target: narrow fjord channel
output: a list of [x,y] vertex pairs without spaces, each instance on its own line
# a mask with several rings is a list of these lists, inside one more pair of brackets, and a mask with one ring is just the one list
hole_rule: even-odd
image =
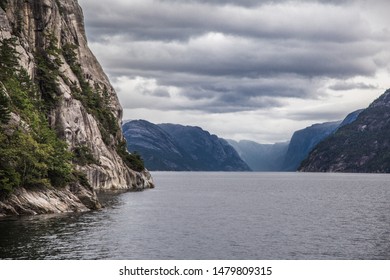
[[86,213],[0,219],[0,259],[390,259],[390,196],[389,175],[351,174],[260,173],[247,173],[153,172],[157,188],[150,191],[126,193],[106,196],[107,207],[102,210]]

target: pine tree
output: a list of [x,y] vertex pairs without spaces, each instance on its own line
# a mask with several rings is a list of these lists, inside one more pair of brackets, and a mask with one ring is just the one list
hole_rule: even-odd
[[[0,125],[8,123],[8,122],[10,119],[9,100],[9,99],[4,93],[2,88],[0,88]],[[0,87],[2,86],[0,83]]]
[[15,75],[15,73],[19,67],[18,59],[18,55],[19,55],[15,48],[16,43],[16,39],[15,38],[12,38],[8,39],[3,39],[0,43],[0,82],[4,82],[7,79]]

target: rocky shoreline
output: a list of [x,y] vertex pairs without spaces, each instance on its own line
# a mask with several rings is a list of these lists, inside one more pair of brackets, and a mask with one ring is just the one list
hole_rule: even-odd
[[[99,197],[94,189],[81,186],[74,186],[70,185],[62,189],[48,188],[35,188],[31,189],[21,188],[16,189],[9,196],[0,199],[0,218],[10,216],[38,215],[43,214],[55,214],[73,212],[84,212],[101,209],[105,205],[100,201]],[[131,186],[124,188],[120,188],[108,190],[100,190],[104,193],[136,191],[142,191],[146,189],[154,188],[154,184],[149,172],[143,174],[138,172],[139,182],[138,186]]]

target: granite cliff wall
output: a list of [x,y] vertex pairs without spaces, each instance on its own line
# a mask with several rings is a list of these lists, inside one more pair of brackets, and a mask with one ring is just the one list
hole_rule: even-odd
[[[11,38],[15,38],[15,47],[18,54],[18,60],[21,67],[26,70],[30,77],[36,84],[41,94],[41,98],[45,99],[44,93],[55,100],[54,105],[50,107],[47,117],[50,126],[68,145],[69,151],[87,151],[89,156],[95,160],[81,163],[75,162],[75,168],[86,175],[91,189],[71,186],[63,190],[54,190],[51,195],[53,203],[60,201],[66,191],[67,200],[74,202],[68,204],[73,206],[46,209],[32,206],[28,209],[21,210],[24,206],[17,202],[33,200],[32,196],[28,200],[28,186],[24,186],[7,200],[3,199],[0,205],[0,209],[9,209],[2,212],[12,214],[58,212],[80,210],[99,207],[95,194],[95,190],[123,189],[136,190],[154,187],[153,182],[148,170],[140,170],[134,171],[127,162],[123,150],[124,139],[120,129],[122,114],[122,110],[115,92],[102,68],[88,46],[84,26],[82,9],[76,0],[11,0],[3,1],[0,6],[0,42]],[[54,92],[52,94],[42,78],[42,68],[39,64],[41,56],[52,65],[58,66]],[[18,119],[17,113],[13,113],[13,119]],[[39,191],[40,196],[46,196]],[[80,207],[74,205],[84,205]]]

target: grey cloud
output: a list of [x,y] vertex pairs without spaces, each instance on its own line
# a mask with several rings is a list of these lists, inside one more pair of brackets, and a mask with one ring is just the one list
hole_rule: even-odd
[[[154,72],[177,73],[188,73],[203,76],[255,77],[285,74],[296,74],[309,78],[316,77],[347,78],[355,76],[370,76],[374,75],[381,60],[374,56],[382,51],[377,47],[384,44],[376,42],[372,31],[357,12],[350,7],[336,6],[324,7],[318,4],[313,7],[302,6],[303,1],[297,1],[302,5],[297,8],[289,1],[286,7],[279,5],[284,1],[266,1],[267,4],[277,4],[275,12],[273,5],[258,7],[252,9],[217,6],[212,8],[205,4],[211,1],[136,1],[133,8],[128,2],[118,0],[117,5],[110,6],[110,10],[106,13],[107,5],[99,2],[85,2],[88,8],[90,22],[88,26],[94,31],[93,41],[100,42],[102,50],[99,54],[112,76],[120,76],[137,72],[152,76]],[[233,3],[239,6],[240,1],[215,1],[211,4]],[[336,1],[305,1],[313,3],[331,3]],[[256,1],[244,1],[247,5]]]
[[306,112],[290,113],[288,116],[289,119],[298,121],[302,121],[311,120],[314,122],[324,122],[324,120],[331,121],[338,121],[343,120],[346,116],[347,113],[342,110],[341,110],[337,112],[333,111],[319,111],[315,112],[315,111]]
[[154,91],[153,91],[152,95],[159,97],[169,97],[171,96],[169,92],[165,89],[158,89]]
[[[289,2],[287,7],[281,6],[282,1],[270,1],[262,2],[262,7],[248,8],[239,1],[214,1],[213,4],[234,2],[239,7],[229,7],[217,5],[212,7],[208,5],[211,1],[146,1],[132,5],[128,3],[117,0],[116,4],[108,7],[105,3],[84,1],[87,24],[90,31],[89,36],[92,41],[101,40],[107,36],[111,36],[115,34],[126,37],[130,40],[185,40],[211,31],[245,37],[280,38],[303,38],[314,40],[341,41],[353,41],[360,40],[361,36],[366,37],[370,32],[363,20],[352,10],[344,9],[339,6],[324,6],[318,5],[309,9],[302,5],[303,1]],[[305,1],[315,3],[321,3],[330,1]],[[256,1],[249,1],[246,3],[253,3]]]
[[[226,94],[226,95],[215,97],[212,99],[204,100],[198,99],[188,103],[179,105],[169,104],[157,104],[152,108],[162,110],[166,109],[175,110],[193,110],[206,113],[237,113],[277,107],[281,107],[286,103],[281,100],[276,98],[272,98],[259,96],[258,98],[249,98],[243,95],[241,97],[240,95]],[[202,102],[196,102],[197,100]]]
[[344,82],[339,82],[330,86],[329,89],[336,91],[354,90],[357,89],[378,89],[378,86],[373,85],[364,83],[360,83]]
[[[170,0],[140,1],[112,0],[110,5],[105,1],[80,0],[86,16],[88,34],[93,49],[112,79],[126,77],[130,78],[139,77],[156,80],[156,88],[142,88],[138,91],[147,98],[156,97],[161,101],[148,105],[147,109],[166,110],[193,110],[210,113],[240,112],[284,106],[286,98],[315,99],[325,92],[318,90],[322,87],[321,81],[330,79],[345,80],[356,77],[374,77],[378,69],[389,64],[383,58],[389,57],[387,47],[390,41],[383,28],[375,27],[362,9],[356,9],[357,1],[253,1],[207,0],[179,1]],[[291,113],[291,120],[317,120],[343,118],[342,113],[328,112]],[[331,85],[331,90],[348,90],[354,88],[373,89],[372,85],[359,83],[355,84],[341,82]],[[121,92],[124,107],[145,106],[146,102],[132,103],[130,91],[125,98]],[[169,93],[169,87],[175,87],[180,94]]]
[[[226,98],[224,99],[218,100],[215,102],[210,103],[202,107],[201,110],[208,113],[237,113],[247,111],[251,111],[261,109],[278,107],[282,107],[285,103],[279,100],[270,98],[262,98],[259,100],[254,100],[248,99],[243,101],[235,96],[232,95],[228,96],[233,98],[230,100]],[[197,107],[193,109],[199,110],[200,108]]]
[[[274,77],[266,79],[247,79],[221,78],[219,77],[208,81],[196,80],[182,85],[182,95],[194,101],[201,100],[208,100],[207,104],[201,103],[199,107],[196,102],[193,105],[197,107],[196,109],[209,112],[231,112],[252,111],[265,108],[282,107],[285,103],[282,99],[287,97],[292,98],[311,98],[311,92],[307,91],[308,86],[307,81],[290,77],[290,80],[285,77]],[[175,84],[175,82],[170,80],[171,84]]]
[[[267,108],[280,107],[285,104],[284,98],[316,98],[308,88],[315,87],[316,82],[308,82],[307,80],[296,77],[291,77],[283,76],[277,77],[256,79],[224,77],[202,77],[194,75],[181,75],[176,76],[162,77],[157,78],[158,83],[154,86],[152,91],[146,88],[142,89],[142,93],[146,92],[150,95],[157,96],[156,92],[167,92],[167,86],[174,86],[178,93],[174,97],[172,94],[158,95],[165,98],[153,103],[149,105],[149,109],[166,110],[166,109],[175,110],[195,110],[210,113],[225,113],[249,111],[253,111]],[[123,106],[133,106],[132,97],[129,93],[126,97],[122,97],[122,100],[126,100]],[[178,94],[182,102],[178,103],[174,100],[178,98]]]
[[[318,76],[338,78],[349,78],[357,75],[366,76],[372,75],[377,71],[377,66],[373,58],[373,50],[364,43],[358,44],[323,44],[314,42],[300,43],[289,41],[244,40],[234,37],[222,37],[221,42],[214,42],[212,38],[206,37],[195,42],[191,41],[187,43],[141,42],[128,43],[123,46],[122,54],[118,55],[116,49],[112,50],[105,45],[101,46],[102,50],[99,56],[107,63],[105,64],[114,75],[121,75],[131,72],[157,72],[176,73],[189,73],[204,76],[258,77],[285,74],[292,74],[301,75],[309,78]],[[113,46],[120,43],[112,41]]]
[[[227,78],[218,78],[207,81],[204,81],[199,78],[197,81],[188,82],[179,86],[183,88],[183,93],[187,97],[193,100],[200,99],[211,99],[215,98],[220,101],[231,102],[237,102],[241,100],[254,100],[257,98],[275,98],[286,97],[295,98],[310,97],[310,93],[307,89],[308,85],[306,81],[297,79],[286,79],[286,77],[274,77],[267,79],[234,79],[229,77]],[[170,84],[176,84],[174,81],[170,80]]]
[[309,3],[319,3],[335,5],[343,5],[343,4],[352,2],[355,0],[294,0],[296,1],[288,0],[260,0],[262,1],[256,0],[159,0],[163,2],[175,4],[180,3],[201,3],[211,5],[229,5],[249,7],[254,7],[269,4],[279,4],[285,2],[295,2],[300,3],[304,2]]
[[137,89],[141,92],[140,93],[146,96],[163,97],[169,97],[171,96],[169,92],[165,89],[161,88],[159,88],[152,90],[145,88],[141,88],[143,89]]

